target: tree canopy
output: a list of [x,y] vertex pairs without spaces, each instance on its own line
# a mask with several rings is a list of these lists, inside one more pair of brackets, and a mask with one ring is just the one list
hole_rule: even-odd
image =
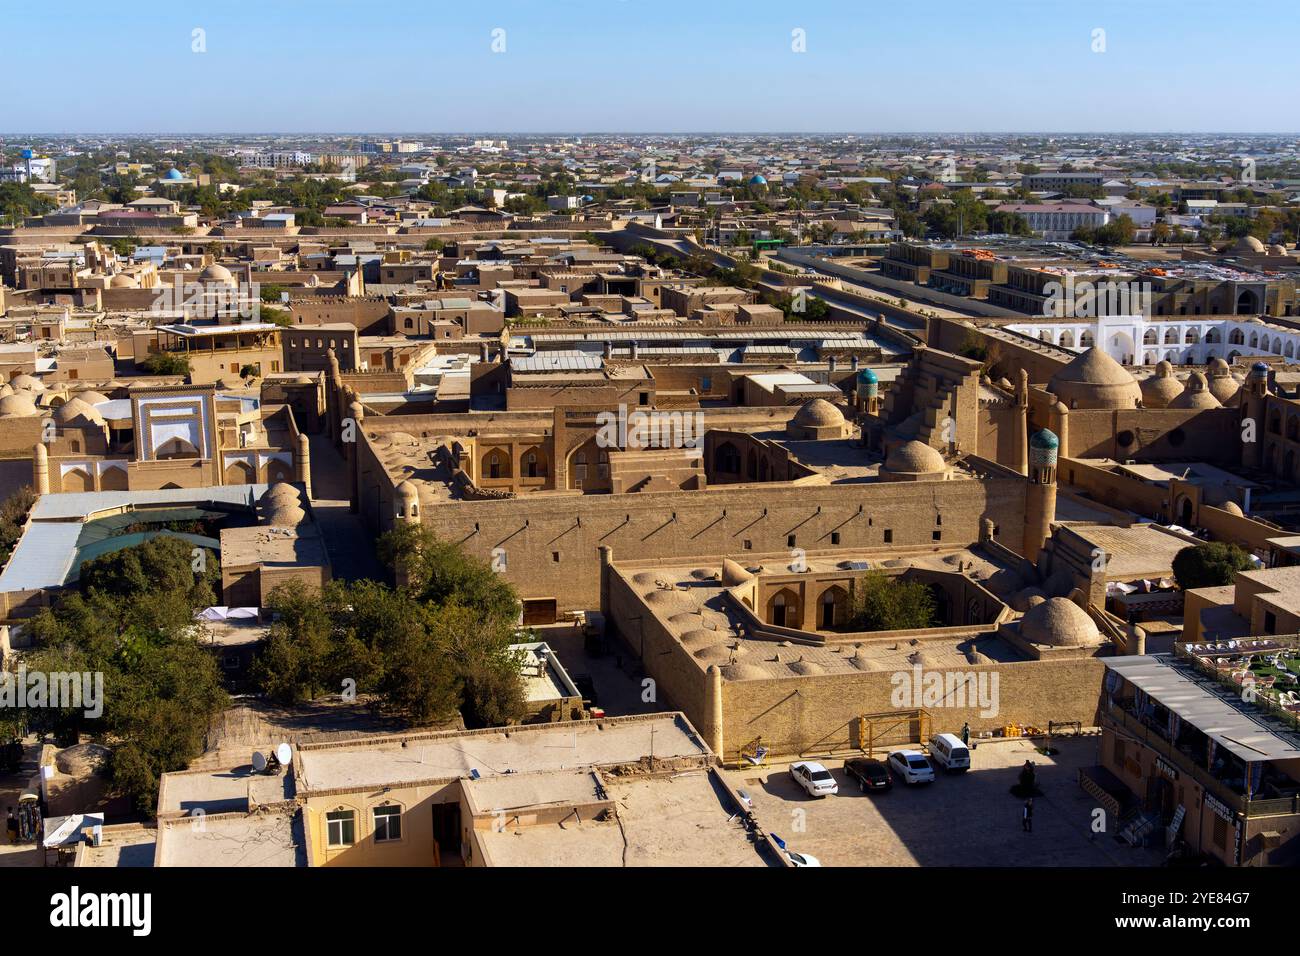
[[856,630],[870,631],[918,629],[934,626],[936,611],[935,600],[928,586],[922,582],[909,580],[879,571],[870,571],[858,581],[850,627]]
[[1248,553],[1236,545],[1225,542],[1210,542],[1184,548],[1176,554],[1172,566],[1177,583],[1184,589],[1224,586],[1232,583],[1237,571],[1254,570],[1254,563]]

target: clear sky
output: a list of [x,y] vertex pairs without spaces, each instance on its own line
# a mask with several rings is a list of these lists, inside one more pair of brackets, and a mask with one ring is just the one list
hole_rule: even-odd
[[[1163,131],[1286,132],[1300,128],[1295,92],[1300,53],[1300,0],[982,0],[370,0],[236,0],[121,4],[66,0],[3,4],[7,89],[0,94],[0,131],[8,133],[347,132],[846,132]],[[192,52],[199,28],[207,52]],[[802,29],[805,53],[792,50]]]

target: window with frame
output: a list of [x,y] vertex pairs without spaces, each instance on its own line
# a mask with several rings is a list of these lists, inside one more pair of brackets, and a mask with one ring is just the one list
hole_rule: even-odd
[[352,846],[355,842],[355,812],[351,810],[329,811],[326,816],[327,824],[327,840],[328,846],[333,847]]
[[395,806],[382,806],[373,808],[375,842],[389,842],[401,840],[401,807]]

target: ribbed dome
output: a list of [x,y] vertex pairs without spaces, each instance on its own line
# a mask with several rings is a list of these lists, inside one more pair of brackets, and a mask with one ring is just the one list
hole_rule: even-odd
[[831,427],[844,424],[844,417],[841,411],[834,405],[824,399],[817,398],[805,403],[794,417],[793,423],[800,426],[809,427]]
[[1222,407],[1218,399],[1210,392],[1206,378],[1200,371],[1190,374],[1185,391],[1168,404],[1170,408],[1181,409],[1210,409]]
[[917,440],[911,440],[895,447],[888,455],[884,464],[885,470],[899,474],[940,474],[947,468],[943,457],[936,449]]
[[1052,646],[1087,646],[1102,643],[1097,626],[1083,609],[1066,598],[1053,597],[1034,607],[1021,620],[1021,633],[1024,638],[1036,644]]
[[1141,388],[1144,408],[1165,408],[1182,393],[1183,387],[1174,375],[1171,363],[1162,361],[1157,364],[1155,374],[1141,382]]
[[31,395],[25,392],[17,392],[0,399],[0,417],[24,417],[37,414],[38,409]]
[[260,502],[265,505],[298,504],[301,500],[301,494],[295,486],[286,482],[278,482],[271,485],[261,497]]
[[295,527],[305,519],[307,513],[301,508],[294,505],[285,505],[267,513],[266,520],[268,524],[280,527]]
[[1062,401],[1073,408],[1106,408],[1111,409],[1135,407],[1142,396],[1141,389],[1132,375],[1121,365],[1099,348],[1092,347],[1074,359],[1051,378],[1048,388]]

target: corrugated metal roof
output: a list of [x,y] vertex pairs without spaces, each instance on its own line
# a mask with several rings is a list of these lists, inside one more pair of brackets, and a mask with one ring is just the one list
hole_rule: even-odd
[[510,362],[512,371],[527,373],[535,373],[561,371],[598,371],[604,366],[603,357],[573,352],[542,352],[531,356],[511,358]]

